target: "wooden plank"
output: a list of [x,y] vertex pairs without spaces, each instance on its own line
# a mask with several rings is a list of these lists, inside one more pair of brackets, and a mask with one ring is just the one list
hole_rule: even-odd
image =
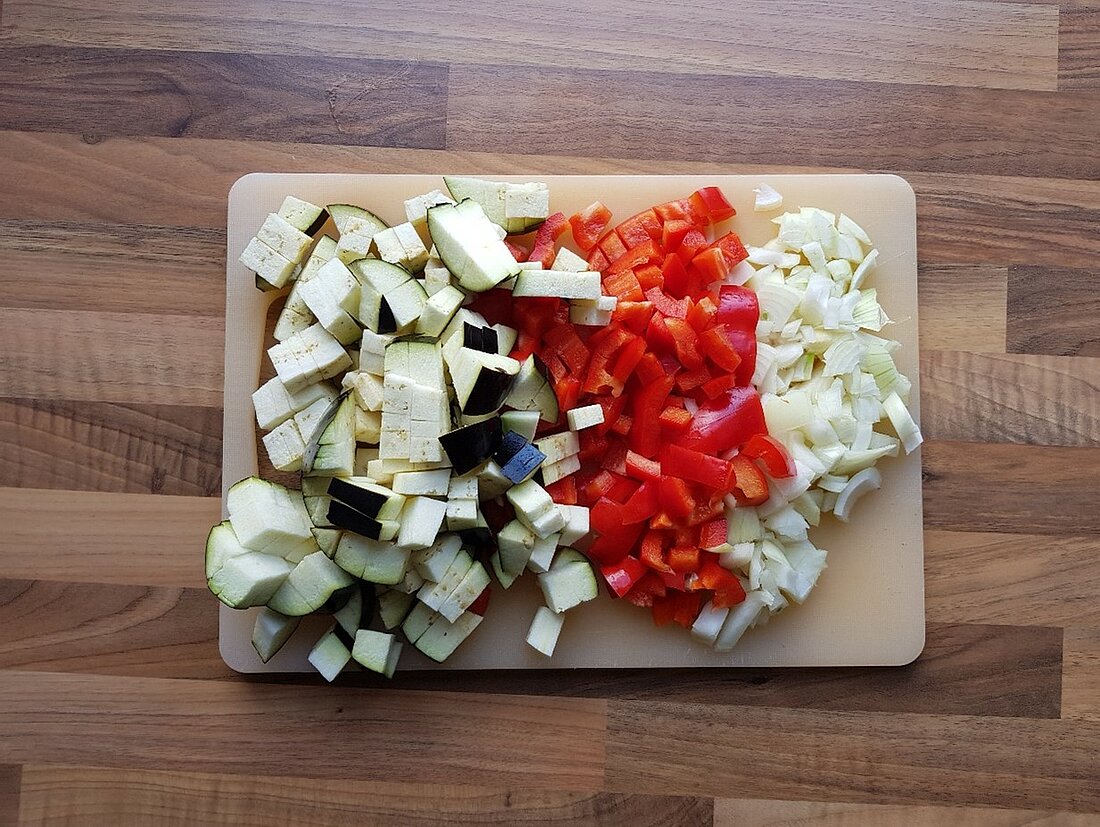
[[934,530],[924,532],[926,613],[929,622],[941,622],[1012,625],[1023,623],[1054,627],[1073,625],[1100,625],[1100,604],[1095,598],[1095,583],[1100,581],[1100,559],[1096,537],[1091,535],[1044,535]]
[[1100,532],[1100,449],[930,441],[923,446],[924,492],[924,527],[963,531],[996,532],[1048,535],[1087,534]]
[[19,308],[0,308],[0,390],[2,398],[29,398],[217,407],[222,402],[224,321],[219,318],[91,311],[81,312]]
[[1058,717],[1061,687],[1061,630],[1027,626],[967,626],[930,623],[926,650],[913,665],[896,669],[866,668],[776,669],[637,669],[461,672],[399,672],[389,685],[372,676],[350,675],[349,681],[368,686],[505,693],[537,696],[552,688],[555,695],[646,701],[671,701],[722,706],[759,706],[848,711],[1053,718]]
[[[0,668],[54,672],[75,672],[114,675],[193,678],[225,678],[234,674],[222,661],[217,648],[218,621],[217,602],[206,590],[157,587],[69,583],[0,579],[0,617],[6,632],[0,644]],[[199,563],[197,550],[191,558]]]
[[712,75],[680,75],[649,71],[611,72],[576,69],[455,65],[450,72],[446,145],[449,149],[600,156],[605,155],[724,162],[732,157],[764,168],[796,159],[802,164],[976,174],[1100,178],[1100,160],[1089,150],[1100,122],[1100,95],[1078,92],[1079,118],[1063,119],[1065,102],[1057,93],[927,86],[906,88],[902,95],[894,85],[780,78],[743,78]]
[[[0,218],[109,222],[224,229],[226,217],[226,194],[237,177],[250,171],[441,172],[458,170],[473,174],[516,173],[634,174],[685,173],[760,173],[759,165],[748,163],[540,156],[336,147],[190,139],[110,139],[89,144],[77,136],[0,131],[0,147],[12,173],[0,180]],[[1035,264],[1089,268],[1100,255],[1100,241],[1093,229],[1100,221],[1100,182],[904,172],[917,191],[919,251],[923,264]],[[787,157],[784,165],[769,168],[774,172],[838,172],[836,167],[791,166]]]
[[15,827],[20,823],[21,785],[22,768],[17,765],[5,765],[0,765],[0,827]]
[[1058,51],[1058,87],[1063,90],[1096,89],[1100,83],[1100,5],[1094,0],[1074,0],[1062,4],[1059,16]]
[[1096,321],[1100,314],[1100,300],[1093,286],[1094,270],[1041,266],[1016,265],[1008,269],[1007,345],[1009,352],[1079,356],[1100,356],[1100,333]]
[[218,408],[181,407],[174,405],[153,405],[0,399],[0,486],[26,488],[214,496],[220,494],[222,411]]
[[780,801],[760,799],[727,799],[715,800],[714,827],[778,827],[782,825],[797,825],[801,827],[856,827],[863,825],[878,827],[997,827],[1087,827],[1096,823],[1094,815],[1061,811],[918,805],[859,804],[813,801]]
[[5,577],[83,583],[106,583],[174,587],[205,587],[200,555],[210,526],[221,518],[220,500],[212,497],[158,496],[90,491],[43,490],[25,488],[0,488],[0,524],[5,527],[0,539],[0,569]]
[[[240,0],[219,4],[218,13],[197,0],[178,3],[167,9],[128,0],[113,4],[100,0],[73,0],[52,6],[52,15],[28,0],[8,0],[10,36],[19,41],[242,52],[313,53],[345,57],[379,57],[464,63],[492,58],[493,63],[645,71],[659,64],[664,71],[746,75],[787,75],[903,83],[1053,89],[1057,67],[1058,9],[1039,6],[929,0],[916,4],[890,0],[871,7],[853,0],[832,3],[828,15],[804,0],[740,2],[734,26],[721,4],[695,4],[688,15],[676,6],[654,6],[642,12],[619,3],[596,3],[582,8],[557,2],[551,9],[530,3],[506,16],[474,11],[458,0],[409,2],[397,7],[372,8],[369,15],[350,15],[338,3],[262,3]],[[874,50],[857,49],[852,34],[877,46]],[[608,31],[615,31],[614,48],[608,48]],[[527,25],[534,15],[541,25]]]
[[1066,628],[1064,636],[1064,672],[1062,688],[1062,717],[1068,719],[1082,719],[1100,722],[1100,635],[1100,625],[1089,628],[1074,626]]
[[114,769],[34,765],[24,768],[23,825],[86,823],[90,818],[116,825],[150,823],[221,823],[257,827],[308,824],[318,827],[369,824],[373,827],[422,827],[428,825],[566,825],[599,823],[608,827],[640,827],[644,825],[676,827],[711,827],[714,803],[709,799],[653,795],[627,795],[605,792],[508,789],[454,783],[315,779],[282,776],[224,775],[197,772],[171,773],[142,768]]
[[926,351],[921,354],[921,425],[927,439],[955,441],[1017,443],[1035,445],[1100,446],[1100,359],[1004,354],[978,354],[956,351]]
[[1004,353],[1005,349],[1006,304],[1008,268],[989,265],[939,265],[920,262],[918,275],[919,293],[919,329],[921,350],[964,350],[974,352]]
[[224,231],[199,228],[174,228],[106,223],[51,222],[12,219],[0,220],[0,252],[6,264],[0,272],[0,305],[10,307],[73,311],[90,310],[207,316],[220,316],[225,309],[224,268],[226,254]]
[[30,131],[76,131],[99,137],[110,135],[148,135],[296,141],[332,144],[443,148],[447,67],[436,62],[332,59],[324,56],[240,55],[195,51],[109,50],[62,46],[6,46],[0,50],[0,127]]
[[597,700],[529,698],[363,690],[323,686],[274,686],[244,681],[200,681],[90,676],[0,671],[0,762],[61,763],[124,768],[153,766],[165,770],[387,781],[397,777],[413,780],[461,779],[462,784],[560,790],[603,788],[607,704]]
[[606,788],[623,792],[676,790],[679,794],[724,795],[733,790],[746,797],[855,802],[951,804],[1093,812],[1100,811],[1100,765],[1094,760],[1100,744],[1100,721],[1031,721],[1024,727],[1017,720],[980,717],[831,712],[811,710],[728,707],[648,701],[614,701],[609,704]]

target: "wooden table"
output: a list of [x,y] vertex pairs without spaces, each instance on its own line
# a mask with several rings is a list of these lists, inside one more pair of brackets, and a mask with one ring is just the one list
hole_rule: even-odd
[[[253,824],[602,823],[627,825],[942,824],[1097,823],[1100,798],[1100,309],[1097,276],[1100,241],[1100,2],[809,1],[668,4],[647,12],[631,2],[479,8],[451,0],[381,4],[177,0],[5,0],[0,13],[0,578],[0,824]],[[922,347],[928,648],[913,666],[895,669],[442,674],[331,688],[311,679],[249,680],[231,674],[216,651],[217,604],[205,590],[199,560],[203,536],[219,511],[226,192],[245,171],[718,172],[877,169],[906,175],[918,193]]]

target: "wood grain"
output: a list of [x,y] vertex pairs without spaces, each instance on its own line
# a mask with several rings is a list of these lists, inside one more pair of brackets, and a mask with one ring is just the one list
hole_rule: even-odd
[[[169,11],[129,0],[113,4],[98,0],[73,0],[53,6],[54,14],[28,0],[9,0],[8,25],[18,41],[204,50],[213,42],[230,52],[282,52],[468,63],[491,55],[497,64],[644,71],[659,63],[665,71],[745,75],[780,75],[984,87],[1054,89],[1058,65],[1058,10],[1031,4],[1012,6],[988,2],[883,2],[872,7],[851,0],[831,4],[832,15],[803,0],[741,2],[734,17],[722,3],[668,4],[641,8],[619,2],[592,4],[582,9],[568,3],[520,4],[509,16],[455,2],[413,2],[359,12],[332,2],[259,4],[253,0],[236,0],[219,5],[218,13],[196,0],[174,4]],[[876,42],[875,50],[860,49],[860,42]],[[610,48],[606,32],[616,32]]]
[[1100,603],[1095,598],[1095,583],[1100,581],[1100,542],[1095,535],[1043,535],[984,532],[928,530],[924,533],[926,614],[929,621],[986,624],[1018,624],[1026,617],[1027,622],[1052,627],[1075,625],[1100,625]]
[[[909,87],[900,95],[895,85],[818,80],[679,75],[647,71],[629,73],[518,67],[455,65],[450,72],[446,148],[484,151],[679,159],[722,163],[731,158],[766,168],[797,157],[802,164],[974,174],[1080,178],[1100,178],[1100,161],[1087,149],[1100,123],[1100,99],[1085,91],[1069,102],[1052,93],[972,89],[967,87]],[[493,128],[507,121],[507,132]]]
[[22,769],[19,765],[6,765],[0,765],[0,827],[16,827],[20,820],[20,808]]
[[166,676],[186,678],[225,678],[234,673],[222,662],[217,649],[218,620],[216,604],[206,590],[140,586],[105,585],[0,579],[0,620],[6,632],[0,644],[0,669],[11,669],[137,676]]
[[10,219],[0,221],[0,252],[6,264],[0,272],[0,304],[7,307],[73,311],[88,310],[217,317],[225,312],[224,274],[225,233],[219,230],[106,223],[56,222]]
[[709,799],[651,795],[626,795],[594,791],[531,790],[420,782],[307,779],[296,777],[229,776],[197,772],[168,773],[149,769],[114,769],[31,765],[23,770],[23,825],[54,825],[56,814],[79,813],[74,823],[92,823],[96,817],[117,825],[220,823],[259,827],[309,824],[315,827],[369,824],[373,827],[425,827],[429,825],[567,825],[595,823],[609,827],[711,827],[714,805]]
[[[354,145],[383,145],[422,148],[443,148],[447,66],[417,61],[335,60],[325,57],[245,56],[193,51],[108,50],[53,46],[5,47],[0,54],[0,127],[30,131],[76,131],[98,138],[111,135],[148,135],[277,140]],[[81,106],[57,106],[69,96]]]
[[1085,447],[1100,445],[1100,359],[1073,359],[1051,356],[980,354],[952,351],[926,351],[921,354],[921,425],[926,438],[967,442],[991,442]]
[[1066,629],[1064,639],[1065,677],[1063,681],[1062,704],[1062,716],[1067,719],[1085,719],[1100,722],[1100,645],[1100,625],[1089,628],[1070,627]]
[[5,398],[20,398],[197,406],[221,405],[224,322],[219,318],[91,311],[77,312],[20,308],[0,308],[0,394]]
[[1059,89],[1069,90],[1084,89],[1096,89],[1100,84],[1100,5],[1093,0],[1076,0],[1062,5],[1059,12],[1058,65]]
[[1100,357],[1100,326],[1096,323],[1100,314],[1100,301],[1094,286],[1096,270],[1021,265],[1010,267],[1008,277],[1008,308],[1006,330],[1007,347],[1009,352]]
[[899,668],[826,668],[809,671],[782,669],[755,669],[559,670],[547,673],[522,670],[400,673],[389,684],[368,675],[348,676],[355,684],[398,688],[493,692],[528,695],[543,694],[549,673],[557,695],[640,701],[670,701],[727,706],[758,706],[847,711],[1053,718],[1059,715],[1061,676],[1061,631],[1055,628],[929,624],[927,647],[913,665]]
[[220,471],[222,411],[218,408],[208,408],[155,405],[0,399],[0,486],[26,488],[213,496],[221,493]]
[[0,539],[0,569],[4,577],[78,583],[104,583],[172,587],[206,587],[198,551],[202,549],[210,526],[222,517],[219,498],[179,496],[151,497],[146,494],[105,493],[98,491],[48,490],[25,488],[0,488],[0,524],[5,527]]
[[614,701],[608,707],[607,787],[622,792],[675,789],[681,793],[723,795],[732,789],[747,797],[883,803],[974,804],[1046,810],[1095,811],[1100,803],[1100,767],[1094,759],[1100,738],[1100,721],[1033,721],[1023,729],[1016,720],[978,717],[888,715],[739,707],[722,708],[696,704]]
[[1094,816],[1088,814],[1032,810],[924,805],[859,804],[809,801],[779,801],[755,799],[726,799],[715,800],[714,827],[869,827],[940,827],[947,824],[956,827],[1087,827],[1095,823]]
[[373,692],[332,687],[271,686],[255,683],[82,676],[0,670],[0,762],[85,764],[119,768],[150,766],[172,770],[370,780],[460,778],[464,784],[561,790],[603,788],[606,703],[596,700],[542,698],[537,700],[439,693]]
[[925,527],[969,531],[1051,535],[1100,533],[1100,450],[1093,448],[1070,448],[930,441],[923,446]]
[[[921,350],[962,350],[976,352],[1003,353],[1006,348],[1006,315],[1008,268],[993,266],[920,264],[918,275],[919,297],[919,330]],[[967,309],[967,324],[959,324],[959,311],[962,306]]]

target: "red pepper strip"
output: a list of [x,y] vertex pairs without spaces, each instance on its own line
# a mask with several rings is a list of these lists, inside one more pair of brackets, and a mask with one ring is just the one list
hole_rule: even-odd
[[699,332],[699,346],[702,351],[718,368],[731,373],[735,372],[742,361],[740,356],[730,343],[726,336],[727,329],[722,324]]
[[668,595],[658,598],[653,598],[651,605],[651,612],[655,626],[661,627],[667,625],[674,620],[677,603],[676,599],[674,595]]
[[703,523],[700,527],[698,545],[702,548],[709,551],[722,547],[728,543],[728,522],[724,517]]
[[[599,458],[606,451],[608,444],[607,437],[594,428],[589,428],[581,431],[579,435],[580,449],[578,456],[582,463]],[[571,476],[564,479],[572,479]]]
[[663,582],[653,571],[646,573],[623,598],[629,602],[639,607],[653,607],[655,599],[665,597],[666,588]]
[[665,444],[660,450],[661,467],[663,474],[702,484],[714,490],[728,492],[733,481],[732,468],[729,462],[713,456],[672,444]]
[[737,384],[741,386],[750,386],[756,363],[757,343],[755,331],[737,330],[726,330],[725,337],[740,358],[741,362],[735,372]]
[[600,240],[597,245],[602,253],[606,256],[608,262],[614,262],[627,252],[626,248],[618,234],[611,230],[604,235]]
[[693,328],[682,318],[666,318],[665,323],[672,336],[677,356],[684,367],[691,371],[703,367],[704,361],[697,348],[697,336]]
[[755,332],[759,317],[759,306],[756,293],[748,288],[734,285],[722,285],[719,290],[717,321],[731,329]]
[[759,396],[756,390],[750,387],[732,388],[721,396],[701,404],[694,416],[690,429],[677,440],[677,444],[707,454],[716,455],[740,446],[755,433],[768,433]]
[[742,454],[738,454],[732,458],[731,463],[735,478],[733,492],[738,503],[744,505],[760,505],[768,499],[769,495],[768,482],[759,468],[747,457]]
[[676,253],[685,264],[690,261],[699,253],[709,245],[705,235],[700,230],[692,230],[685,235]]
[[647,301],[637,302],[620,300],[614,312],[614,321],[626,327],[635,333],[643,334],[653,312],[653,304]]
[[699,564],[699,548],[692,546],[673,546],[668,553],[668,564],[675,572],[684,573],[695,571]]
[[625,437],[629,432],[632,425],[632,418],[625,414],[621,414],[612,427],[612,432]]
[[652,352],[646,352],[641,358],[635,371],[638,380],[643,384],[648,384],[652,382],[665,377],[666,373],[659,359]]
[[691,628],[699,614],[702,605],[703,595],[697,592],[680,592],[675,595],[674,599],[675,605],[673,619],[677,624],[685,628]]
[[653,207],[655,212],[662,221],[679,220],[686,220],[696,226],[701,226],[707,222],[707,217],[705,213],[699,214],[688,199],[680,199]]
[[614,476],[606,470],[602,470],[583,487],[581,494],[590,502],[595,502],[604,497],[614,484],[615,480]]
[[[617,475],[617,480],[621,478],[626,480],[626,470],[625,464],[627,447],[624,443],[617,440],[609,440],[609,446],[602,459],[601,464],[603,468]],[[627,480],[631,483],[625,496],[614,496],[615,487],[612,488],[608,495],[617,501],[621,502],[634,491],[637,484]]]
[[669,406],[665,408],[659,416],[659,420],[662,427],[674,433],[682,433],[690,427],[692,416],[688,411],[682,408],[674,407]]
[[603,395],[591,400],[602,407],[604,417],[604,422],[594,428],[599,435],[606,435],[612,430],[625,408],[627,401],[627,396],[619,396]]
[[666,399],[671,390],[673,382],[672,378],[665,377],[643,387],[633,394],[632,414],[634,423],[629,438],[629,445],[631,449],[644,456],[651,457],[655,456],[661,444],[661,431],[659,417],[664,407]]
[[592,529],[600,534],[608,534],[617,532],[624,523],[622,516],[622,505],[606,497],[601,497],[590,510],[590,525]]
[[684,393],[688,393],[700,387],[710,380],[711,376],[708,370],[704,366],[692,371],[682,372],[677,375],[676,380],[676,385],[679,390]]
[[522,302],[522,312],[516,317],[521,331],[535,337],[541,337],[546,330],[553,325],[557,313],[563,302],[559,299],[551,297],[532,297],[519,300],[513,299],[516,303]]
[[601,572],[611,592],[617,597],[622,597],[649,571],[636,557],[626,556],[616,564],[601,567]]
[[601,202],[597,201],[570,217],[569,222],[574,240],[580,249],[587,253],[595,247],[600,237],[612,219],[612,212]]
[[635,267],[633,271],[643,291],[652,288],[662,288],[664,284],[664,276],[661,268],[654,264],[646,264],[641,266]]
[[617,226],[616,231],[629,248],[644,242],[649,239],[659,239],[661,235],[662,222],[652,208],[626,219]]
[[491,594],[491,589],[487,586],[468,608],[468,611],[480,616],[484,616],[489,605]]
[[675,300],[661,290],[652,288],[645,293],[645,298],[652,302],[654,308],[668,318],[685,319],[687,314],[689,300],[685,298]]
[[692,204],[701,204],[713,224],[725,220],[736,215],[736,211],[725,197],[720,188],[713,186],[698,189],[690,198]]
[[[691,515],[695,507],[695,501],[686,482],[682,479],[670,476],[664,476],[659,483],[660,505],[673,519],[683,519]],[[664,471],[664,462],[662,466]]]
[[662,474],[662,468],[660,463],[628,450],[626,457],[626,471],[627,475],[643,482],[659,479]]
[[662,246],[666,253],[672,253],[680,246],[688,232],[696,227],[688,221],[675,219],[664,223],[661,236]]
[[686,590],[685,573],[672,571],[668,572],[656,572],[668,590],[672,590],[682,592]]
[[690,280],[687,269],[678,255],[674,253],[666,255],[662,265],[662,288],[664,292],[671,296],[683,297],[689,290]]
[[601,565],[612,565],[626,557],[637,544],[645,528],[645,523],[620,526],[616,531],[597,537],[586,551],[586,555]]
[[712,590],[714,594],[712,601],[713,605],[719,608],[727,608],[742,602],[746,596],[744,589],[736,575],[720,566],[712,556],[702,562],[696,586],[700,589]]
[[654,530],[650,530],[645,533],[641,543],[639,557],[644,564],[655,571],[672,573],[672,569],[667,563],[664,558],[663,538],[662,533]]
[[708,285],[724,280],[729,274],[729,268],[724,255],[720,249],[710,247],[697,254],[691,261],[692,268],[698,272],[700,280],[703,285]]
[[620,511],[620,517],[625,524],[641,523],[647,521],[656,514],[659,508],[657,483],[650,481],[642,484],[623,504]]
[[577,487],[576,480],[574,475],[570,475],[555,482],[544,486],[547,492],[556,503],[570,505],[575,505],[577,502]]
[[509,251],[517,262],[524,262],[529,260],[529,251],[522,246],[506,238],[504,242]]
[[651,263],[655,261],[660,261],[661,252],[656,241],[647,237],[645,241],[627,250],[617,258],[611,260],[608,272],[614,273]]
[[608,271],[603,280],[605,294],[617,297],[619,301],[642,301],[645,297],[639,282],[632,270],[627,269],[617,272]]
[[734,374],[723,374],[705,383],[700,387],[707,399],[713,399],[736,385],[736,380]]
[[[665,323],[665,318],[661,313],[655,312],[651,318],[647,327],[646,337],[653,350],[671,353],[675,350],[675,342]],[[673,356],[672,371],[678,370],[680,366]]]
[[717,314],[717,306],[708,294],[696,302],[691,302],[685,319],[698,334],[714,326]]
[[712,246],[716,247],[721,250],[726,260],[727,265],[732,268],[742,261],[748,258],[748,252],[736,233],[730,232],[716,240]]
[[569,368],[573,373],[582,373],[588,365],[590,354],[589,350],[577,334],[575,326],[569,324],[563,324],[549,329],[544,334],[543,341]]
[[628,343],[620,350],[611,367],[609,374],[623,386],[636,369],[642,357],[646,351],[647,345],[644,339],[639,337]]
[[762,461],[768,473],[774,478],[789,478],[795,476],[796,468],[793,460],[784,445],[772,436],[765,434],[754,434],[744,445],[741,449],[741,454],[750,458]]
[[560,411],[564,412],[576,407],[581,389],[581,383],[579,379],[571,376],[567,376],[554,385],[555,393],[557,397]]
[[589,271],[601,272],[608,267],[609,261],[606,255],[598,248],[594,248],[589,254],[587,261]]
[[527,261],[540,261],[545,269],[549,269],[556,255],[555,241],[565,230],[569,225],[564,213],[558,212],[551,215],[541,224],[536,232],[533,247]]
[[688,520],[688,524],[692,526],[698,526],[719,517],[725,513],[725,503],[721,497],[716,497],[709,502],[697,504],[694,512]]

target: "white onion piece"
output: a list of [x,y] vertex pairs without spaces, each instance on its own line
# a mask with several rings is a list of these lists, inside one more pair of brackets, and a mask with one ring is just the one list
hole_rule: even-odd
[[881,474],[873,466],[862,470],[852,476],[845,488],[837,495],[837,499],[834,509],[835,517],[844,522],[849,522],[851,510],[858,499],[870,491],[877,490],[881,485]]

